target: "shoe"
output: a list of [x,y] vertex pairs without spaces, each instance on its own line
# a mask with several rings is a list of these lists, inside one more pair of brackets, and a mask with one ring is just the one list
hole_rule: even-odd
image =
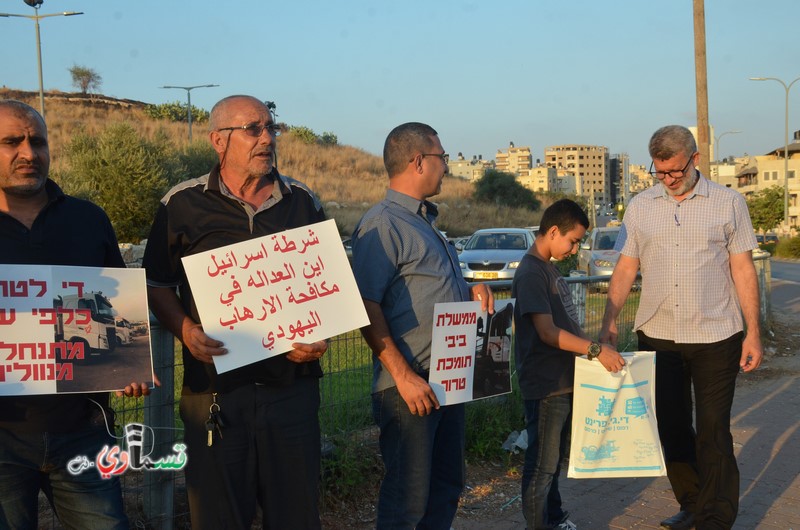
[[564,530],[577,530],[577,526],[571,521],[567,519],[554,528]]
[[679,513],[665,520],[661,521],[660,525],[662,529],[673,530],[692,530],[695,526],[695,517],[693,513],[682,509]]

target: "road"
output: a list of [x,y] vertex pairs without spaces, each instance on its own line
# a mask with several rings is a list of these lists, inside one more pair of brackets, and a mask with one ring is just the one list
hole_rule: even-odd
[[131,344],[117,347],[109,354],[93,355],[86,361],[79,363],[73,363],[73,381],[58,381],[57,386],[59,392],[77,392],[89,390],[112,390],[121,389],[132,382],[152,381],[152,374],[149,345],[149,335],[135,336]]
[[777,260],[773,258],[771,261],[771,275],[773,279],[785,280],[800,283],[800,262],[794,261],[789,261]]

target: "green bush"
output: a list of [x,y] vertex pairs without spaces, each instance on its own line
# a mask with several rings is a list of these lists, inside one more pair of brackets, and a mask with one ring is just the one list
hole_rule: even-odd
[[[792,238],[780,238],[772,253],[777,257],[795,259],[800,259],[800,235]],[[763,248],[768,251],[770,249]]]
[[123,123],[110,126],[95,135],[84,133],[75,134],[64,150],[67,170],[54,176],[66,193],[87,199],[101,206],[107,213],[121,242],[137,242],[146,237],[153,220],[159,201],[172,182],[178,181],[183,174],[182,165],[166,135],[158,133],[152,141],[144,138],[129,124]]
[[[156,119],[162,119],[174,122],[188,122],[188,114],[187,109],[188,105],[177,101],[157,105],[151,104],[146,106],[144,112],[150,117]],[[207,121],[209,117],[209,112],[193,105],[192,108],[192,120],[196,123],[202,123]]]

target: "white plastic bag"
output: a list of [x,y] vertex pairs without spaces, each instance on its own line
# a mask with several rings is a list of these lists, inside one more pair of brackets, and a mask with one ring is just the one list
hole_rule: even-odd
[[608,372],[598,360],[590,361],[583,356],[576,359],[571,442],[568,476],[572,478],[602,478],[664,476],[666,472],[657,426],[655,411],[655,352],[624,353],[626,367],[618,373]]

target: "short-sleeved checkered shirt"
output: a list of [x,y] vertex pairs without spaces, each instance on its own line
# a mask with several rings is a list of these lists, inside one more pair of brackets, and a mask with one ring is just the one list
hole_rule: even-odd
[[626,210],[617,248],[622,254],[639,259],[642,276],[642,290],[634,328],[643,331],[647,336],[682,343],[713,343],[727,338],[743,329],[741,310],[731,273],[730,256],[757,248],[757,244],[744,197],[737,192],[709,181],[698,173],[698,181],[690,195],[680,202],[671,197],[660,183],[636,196]]

